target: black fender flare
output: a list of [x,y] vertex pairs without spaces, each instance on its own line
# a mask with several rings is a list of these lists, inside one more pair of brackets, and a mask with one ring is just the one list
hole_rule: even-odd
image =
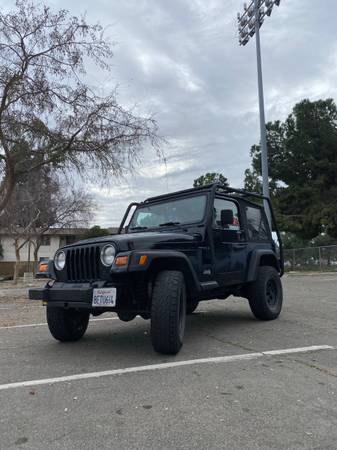
[[[128,272],[134,272],[147,271],[153,274],[155,274],[163,270],[179,270],[183,272],[187,289],[189,294],[194,295],[201,291],[201,286],[194,268],[189,259],[184,253],[178,251],[164,250],[145,250],[143,251],[132,251],[130,255],[130,259],[128,267]],[[139,265],[140,257],[144,255],[147,256],[147,260],[145,264]]]
[[247,272],[246,281],[249,282],[255,281],[257,279],[258,271],[262,257],[267,256],[269,260],[273,262],[272,266],[276,268],[277,271],[281,274],[280,265],[277,256],[274,251],[266,249],[257,249],[252,252],[250,257]]

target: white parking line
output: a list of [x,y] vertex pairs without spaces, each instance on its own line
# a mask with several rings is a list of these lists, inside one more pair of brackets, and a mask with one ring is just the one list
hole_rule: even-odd
[[302,353],[324,350],[333,350],[336,348],[328,345],[319,345],[315,346],[296,348],[284,349],[244,354],[224,356],[172,362],[124,368],[97,372],[93,372],[52,378],[34,380],[17,382],[0,385],[0,391],[23,387],[51,384],[74,381],[118,375],[132,373],[167,369],[171,368],[194,365],[200,364],[219,363],[226,363],[235,361],[248,360],[269,356]]
[[[1,330],[9,329],[22,328],[38,327],[43,326],[47,326],[47,322],[42,322],[44,323],[23,324],[19,325],[1,326],[0,329]],[[117,320],[119,318],[117,317],[111,317],[107,318],[103,318],[91,319],[89,323],[101,321]],[[208,311],[206,311],[198,311],[198,313],[204,313]],[[140,316],[136,316],[136,318],[142,317]]]
[[[47,326],[47,322],[42,322],[44,323],[36,323],[28,324],[14,325],[4,326],[0,326],[0,330],[12,329],[19,328],[27,328],[34,327]],[[119,318],[117,317],[111,317],[107,318],[102,318],[92,319],[91,318],[90,323],[94,322],[103,321],[115,320]],[[206,311],[198,311],[198,313],[204,313],[208,311]],[[141,316],[135,316],[138,318]]]
[[[4,326],[0,327],[0,330],[7,329],[24,328],[35,327],[46,326],[48,322],[44,322],[42,323],[25,324],[9,326]],[[118,317],[108,317],[110,318],[105,318],[91,319],[89,323],[101,321],[105,321],[114,320],[118,319]]]

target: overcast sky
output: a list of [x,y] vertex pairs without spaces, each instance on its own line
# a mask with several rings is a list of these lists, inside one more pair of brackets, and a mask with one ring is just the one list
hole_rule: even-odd
[[[46,0],[45,3],[56,8],[67,8],[75,16],[87,11],[88,20],[110,26],[107,33],[116,43],[111,74],[105,78],[91,66],[89,76],[90,82],[101,89],[119,84],[119,100],[126,105],[137,103],[142,112],[155,114],[161,134],[169,140],[164,149],[167,160],[167,170],[152,151],[144,149],[141,165],[136,173],[108,190],[90,186],[97,199],[97,209],[94,222],[102,226],[112,226],[118,223],[128,203],[171,190],[176,190],[190,187],[196,177],[208,171],[222,172],[234,187],[242,187],[244,170],[250,165],[249,147],[259,141],[259,132],[255,46],[254,40],[244,47],[238,45],[236,16],[244,3],[238,0],[73,0]],[[282,0],[279,8],[275,7],[272,16],[266,19],[262,29],[262,51],[266,112],[266,120],[284,119],[296,102],[304,98],[316,99],[337,96],[337,0]]]

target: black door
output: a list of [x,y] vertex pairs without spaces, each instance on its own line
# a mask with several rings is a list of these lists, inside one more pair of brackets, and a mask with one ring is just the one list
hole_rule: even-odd
[[[244,234],[241,230],[240,223],[240,217],[238,205],[233,201],[218,197],[214,199],[213,218],[213,230],[214,258],[216,278],[220,285],[227,285],[240,283],[244,280],[244,276],[247,248],[247,244],[244,238]],[[223,224],[221,220],[221,211],[233,212],[228,217],[232,216],[231,223]]]

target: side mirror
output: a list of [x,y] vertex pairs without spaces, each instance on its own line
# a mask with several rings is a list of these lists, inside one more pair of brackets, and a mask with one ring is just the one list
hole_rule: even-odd
[[226,210],[221,210],[221,226],[224,228],[229,225],[232,225],[233,223],[234,215],[232,210],[230,209]]

